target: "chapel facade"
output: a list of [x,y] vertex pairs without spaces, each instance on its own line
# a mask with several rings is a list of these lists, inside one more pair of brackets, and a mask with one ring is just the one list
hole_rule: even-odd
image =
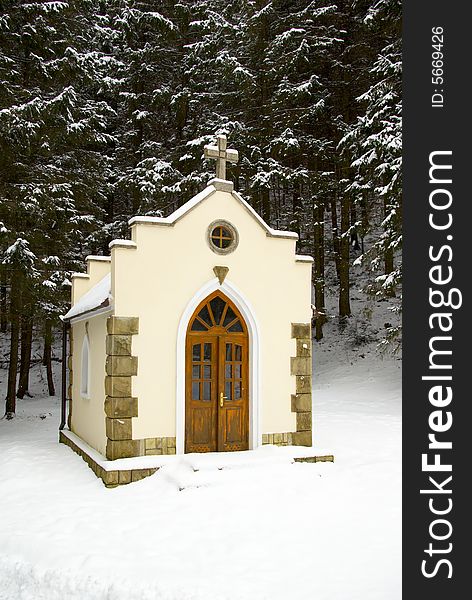
[[68,385],[63,387],[69,402],[67,424],[71,432],[108,460],[139,456],[199,452],[222,452],[254,449],[263,444],[312,446],[311,257],[296,255],[297,234],[271,229],[226,179],[226,161],[237,162],[237,152],[226,148],[226,137],[218,136],[218,144],[205,147],[205,156],[217,160],[217,177],[201,192],[167,217],[135,217],[129,220],[131,239],[110,242],[110,257],[88,256],[86,273],[72,276],[72,307],[64,318],[68,331]]

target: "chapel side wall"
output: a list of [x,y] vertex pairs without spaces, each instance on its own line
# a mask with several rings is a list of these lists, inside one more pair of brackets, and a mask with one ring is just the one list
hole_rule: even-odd
[[[86,321],[80,321],[72,325],[72,338],[73,342],[72,365],[73,370],[71,422],[70,427],[72,431],[100,453],[105,456],[106,448],[105,414],[104,410],[105,392],[104,388],[106,351],[105,347],[107,331],[106,323],[107,315],[98,315]],[[81,368],[82,346],[86,329],[86,323],[88,323],[89,346],[90,352],[90,391],[89,398],[83,398],[80,391]]]
[[[202,286],[215,278],[213,266],[229,266],[227,280],[242,292],[252,307],[259,327],[260,343],[260,375],[261,383],[260,434],[297,431],[297,414],[291,410],[291,396],[296,393],[296,377],[291,370],[291,357],[297,357],[297,341],[292,335],[292,323],[309,324],[311,317],[311,264],[295,262],[295,240],[270,237],[235,198],[223,192],[216,192],[188,213],[172,227],[140,224],[134,226],[132,236],[137,245],[136,249],[116,248],[112,277],[116,316],[139,317],[139,334],[133,337],[133,355],[138,356],[138,376],[133,378],[132,395],[139,398],[138,417],[133,419],[133,439],[176,436],[176,339],[180,320],[187,305]],[[223,256],[214,253],[206,243],[207,226],[218,217],[230,221],[239,231],[239,246],[233,253]]]

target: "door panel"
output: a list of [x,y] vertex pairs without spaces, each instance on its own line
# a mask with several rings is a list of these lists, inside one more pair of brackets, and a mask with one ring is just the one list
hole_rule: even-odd
[[236,307],[220,292],[215,292],[199,305],[190,321],[186,345],[186,399],[185,452],[227,451],[248,449],[249,418],[248,373],[248,337],[246,324]]
[[194,444],[199,445],[210,445],[213,434],[211,426],[211,418],[209,418],[208,410],[206,409],[194,408],[192,416],[192,439]]
[[247,339],[228,335],[220,336],[219,345],[219,372],[220,376],[219,391],[220,395],[218,425],[218,451],[244,450],[248,448],[248,414]]
[[225,411],[225,423],[226,443],[240,443],[244,442],[242,434],[243,429],[242,424],[242,409],[235,407],[233,408],[226,408]]
[[217,423],[217,387],[218,341],[217,337],[199,336],[192,336],[187,339],[186,398],[186,441],[185,446],[186,452],[196,452],[215,451],[217,447],[217,437],[216,433]]

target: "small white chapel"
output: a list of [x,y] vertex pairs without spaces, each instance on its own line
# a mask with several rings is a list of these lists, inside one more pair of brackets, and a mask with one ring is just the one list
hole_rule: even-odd
[[88,256],[86,272],[73,274],[71,308],[63,320],[66,333],[63,392],[63,418],[60,440],[74,447],[88,448],[108,462],[131,457],[202,452],[228,452],[255,449],[264,444],[312,446],[311,257],[296,254],[297,233],[271,229],[226,178],[227,162],[238,162],[238,152],[227,148],[226,136],[218,135],[216,145],[205,146],[205,156],[216,160],[216,175],[203,190],[167,217],[134,216],[129,222],[131,239],[117,239],[110,243],[110,256]]

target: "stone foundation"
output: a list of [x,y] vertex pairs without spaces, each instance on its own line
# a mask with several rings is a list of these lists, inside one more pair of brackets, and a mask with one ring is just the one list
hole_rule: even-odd
[[280,433],[262,434],[262,443],[263,445],[267,444],[271,444],[279,446],[288,446],[294,444],[292,439],[293,433],[291,432],[287,432],[285,433]]
[[323,455],[319,456],[299,457],[294,457],[294,462],[316,463],[319,462],[334,462],[334,455]]
[[97,477],[101,479],[106,487],[114,487],[138,481],[155,473],[159,468],[118,470],[107,471],[82,449],[70,439],[65,433],[61,431],[58,440],[68,446],[82,458],[92,470]]
[[172,455],[176,454],[176,437],[159,437],[157,438],[148,438],[144,440],[145,450],[145,455]]
[[[105,469],[83,449],[72,440],[68,436],[65,431],[59,431],[59,441],[68,446],[84,460],[97,477],[101,479],[106,487],[115,487],[119,485],[123,485],[138,481],[155,473],[160,468],[158,467],[143,469],[118,469],[109,471]],[[277,445],[289,445],[291,433],[280,433],[278,434],[263,434],[263,443],[274,443]],[[323,462],[334,462],[334,455],[321,455],[319,456],[295,457],[293,461],[310,463]],[[156,440],[164,440],[170,440],[165,444],[168,449],[174,450],[174,452],[166,452],[169,454],[175,454],[175,447],[171,445],[176,438],[150,438],[145,441],[147,445],[157,443]],[[148,450],[159,450],[156,448],[148,448]]]

